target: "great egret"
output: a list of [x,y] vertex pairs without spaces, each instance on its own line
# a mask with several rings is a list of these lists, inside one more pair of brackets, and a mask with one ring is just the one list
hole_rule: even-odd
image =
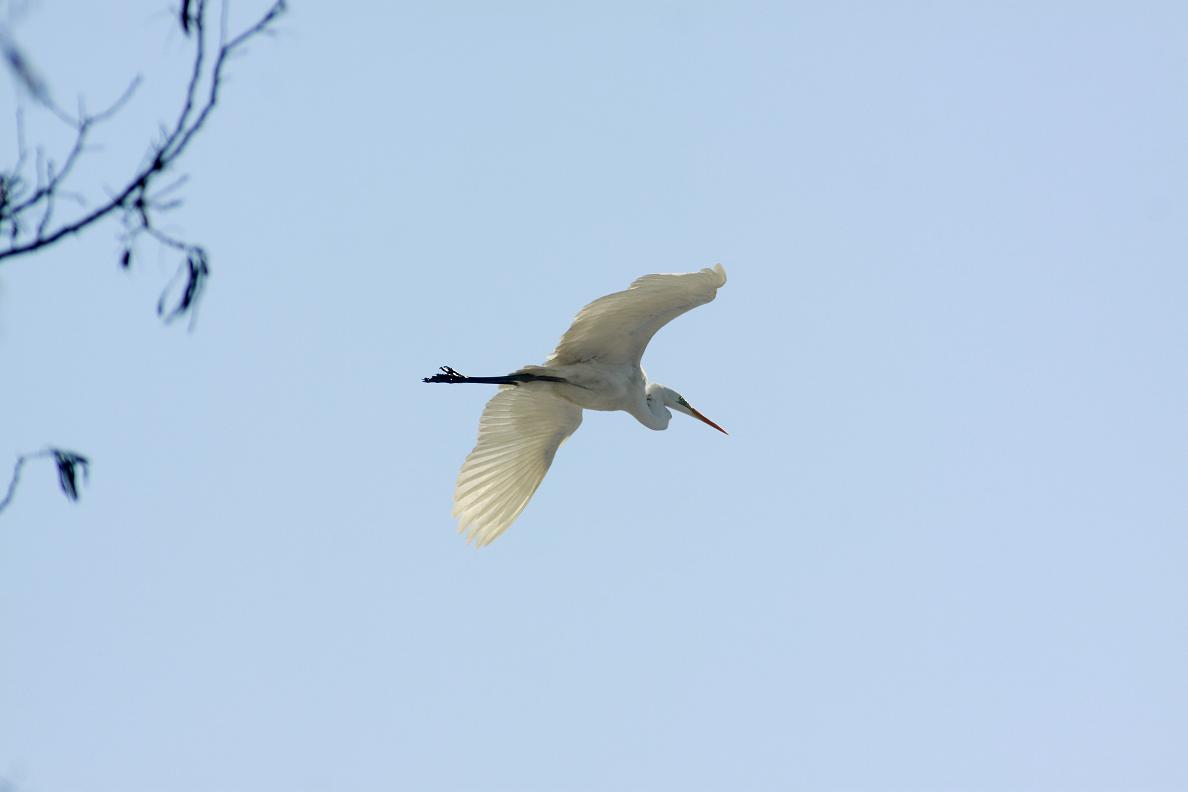
[[640,365],[645,346],[661,327],[681,314],[713,300],[727,277],[721,264],[692,273],[646,275],[635,280],[628,289],[602,297],[583,308],[543,366],[526,366],[506,376],[467,377],[444,365],[440,373],[422,380],[429,383],[484,383],[501,385],[500,391],[488,402],[481,417],[477,443],[462,465],[455,489],[453,514],[460,519],[459,530],[480,547],[493,541],[519,516],[542,481],[560,445],[580,426],[583,409],[627,412],[651,430],[666,430],[671,417],[670,408],[695,418],[726,434],[725,430],[696,410],[678,392],[657,383],[649,383]]

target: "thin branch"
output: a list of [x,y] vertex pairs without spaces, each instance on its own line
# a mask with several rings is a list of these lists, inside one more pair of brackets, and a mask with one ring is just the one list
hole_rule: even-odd
[[[264,32],[286,9],[285,0],[277,0],[267,12],[253,25],[226,43],[221,43],[213,70],[209,94],[205,105],[192,125],[184,131],[174,152],[170,152],[171,158],[185,148],[193,136],[203,125],[216,104],[223,75],[223,71],[227,57],[254,37]],[[200,16],[205,5],[205,0],[200,0],[199,11]],[[198,38],[202,37],[202,26],[198,25]]]
[[[264,15],[252,26],[220,48],[211,77],[211,89],[206,101],[193,123],[188,122],[196,101],[205,55],[204,17],[207,4],[205,0],[199,0],[193,22],[197,34],[194,64],[181,113],[177,122],[146,166],[136,172],[116,195],[89,213],[61,227],[46,235],[0,251],[0,261],[30,253],[53,244],[66,236],[76,234],[120,208],[127,208],[145,188],[154,175],[171,167],[188,146],[193,137],[202,127],[217,102],[219,86],[227,55],[264,30],[283,13],[286,7],[285,0],[276,0]],[[90,118],[79,123],[89,125]]]
[[28,456],[22,455],[17,458],[12,475],[5,497],[0,502],[0,511],[3,511],[9,504],[14,496],[16,487],[19,481],[22,468],[28,459]]
[[86,457],[71,451],[53,447],[49,447],[40,451],[22,455],[17,458],[5,496],[0,501],[0,512],[4,511],[11,503],[24,466],[28,462],[34,459],[48,457],[54,458],[59,476],[59,486],[70,501],[79,500],[78,483],[80,477],[85,482],[89,475],[89,461]]
[[[51,220],[56,196],[56,191],[49,188],[45,194],[46,199],[42,217],[37,228],[37,236],[39,237],[43,235]],[[46,170],[47,184],[56,184],[59,177],[55,175],[53,162],[49,161],[46,165]]]
[[27,148],[25,140],[25,136],[24,115],[23,108],[18,107],[16,114],[18,157],[17,163],[14,169],[14,174],[23,169],[25,161],[27,157]]
[[[268,31],[286,9],[286,0],[275,0],[257,21],[228,40],[225,32],[226,10],[224,6],[217,49],[212,65],[207,69],[208,42],[207,23],[210,0],[185,0],[180,13],[182,31],[194,41],[194,59],[179,115],[173,126],[163,131],[163,140],[152,147],[142,166],[100,205],[68,221],[51,222],[53,202],[81,154],[85,152],[87,136],[94,126],[110,118],[127,102],[139,84],[139,76],[111,106],[99,114],[89,115],[80,110],[79,118],[72,121],[76,134],[74,144],[62,165],[42,177],[38,167],[38,185],[27,196],[21,196],[19,172],[24,162],[24,146],[21,140],[17,169],[0,179],[0,233],[8,223],[8,247],[0,247],[0,262],[36,252],[84,230],[115,213],[124,212],[128,237],[152,229],[151,213],[176,207],[177,201],[163,202],[149,196],[149,189],[160,175],[173,168],[217,106],[228,58],[255,37]],[[196,245],[179,242],[173,246],[186,253],[188,271],[200,281],[208,272],[206,251]],[[9,55],[10,68],[23,67],[18,76],[25,78],[32,74],[25,59],[14,62]],[[34,224],[26,215],[36,210],[42,217]],[[196,299],[201,290],[201,285],[185,290]],[[205,94],[200,90],[204,79],[210,82]],[[190,308],[194,300],[182,300]],[[24,125],[18,114],[18,126]]]
[[[74,142],[59,168],[46,158],[44,148],[37,146],[30,165],[30,149],[26,144],[24,108],[16,107],[16,163],[9,171],[0,171],[0,246],[0,262],[35,253],[83,231],[110,216],[123,214],[121,268],[130,268],[135,240],[141,233],[184,255],[178,271],[163,292],[156,310],[167,324],[187,314],[192,328],[210,270],[208,255],[204,247],[174,237],[153,226],[154,214],[180,206],[180,198],[165,198],[185,183],[185,175],[156,190],[158,179],[176,165],[217,105],[228,59],[256,36],[266,33],[286,10],[286,0],[274,0],[258,21],[228,39],[226,0],[222,0],[218,43],[212,66],[206,67],[208,52],[206,20],[211,0],[181,0],[179,20],[183,33],[194,41],[193,65],[188,78],[179,115],[173,126],[162,128],[160,142],[150,147],[144,160],[118,190],[110,192],[101,204],[67,221],[54,221],[58,199],[75,198],[85,206],[82,195],[65,187],[79,159],[88,151],[87,141],[92,129],[113,117],[130,101],[142,79],[138,75],[110,106],[98,113],[88,114],[80,98],[77,117],[64,112],[51,98],[48,86],[4,29],[0,26],[0,57],[32,99],[74,130]],[[17,457],[10,482],[0,503],[0,513],[10,506],[26,462],[47,456],[54,459],[63,493],[72,501],[78,501],[80,480],[87,481],[90,460],[74,452],[51,447]],[[200,91],[204,78],[210,82],[206,94]],[[166,306],[172,294],[177,294],[172,307]],[[177,283],[184,277],[184,284],[178,293]]]
[[103,111],[93,116],[82,115],[82,119],[77,126],[75,141],[61,169],[52,180],[32,193],[27,199],[9,208],[7,214],[16,215],[28,209],[43,200],[51,199],[52,193],[58,190],[83,151],[87,134],[94,125],[110,118],[129,100],[143,79],[138,75],[115,101]]

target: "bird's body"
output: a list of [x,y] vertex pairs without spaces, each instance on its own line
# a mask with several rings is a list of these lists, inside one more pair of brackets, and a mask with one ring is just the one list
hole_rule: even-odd
[[627,412],[652,430],[667,429],[673,408],[725,432],[690,406],[678,393],[658,383],[649,383],[640,363],[645,347],[657,330],[676,316],[712,300],[727,278],[721,264],[692,273],[647,275],[636,280],[629,289],[603,297],[584,307],[543,366],[526,366],[503,377],[466,377],[447,367],[425,382],[500,384],[501,390],[489,401],[480,420],[479,440],[462,467],[455,490],[454,514],[460,518],[460,529],[481,546],[493,540],[515,520],[543,479],[559,446],[580,426],[582,409]]
[[586,409],[605,411],[623,410],[632,413],[630,407],[644,399],[646,379],[641,369],[633,369],[617,365],[592,361],[587,363],[537,366],[527,366],[514,373],[555,376],[563,382],[546,381],[527,383],[530,387],[544,390]]

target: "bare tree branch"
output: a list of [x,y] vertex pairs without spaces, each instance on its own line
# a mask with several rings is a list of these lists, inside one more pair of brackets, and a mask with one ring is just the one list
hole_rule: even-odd
[[[129,102],[142,80],[137,75],[115,101],[98,113],[88,114],[80,101],[77,116],[66,112],[53,99],[49,86],[0,22],[0,57],[28,97],[75,131],[73,144],[58,165],[39,145],[31,156],[27,143],[23,108],[16,108],[17,154],[13,167],[0,171],[0,263],[37,253],[114,216],[121,216],[123,249],[119,261],[121,268],[130,268],[135,241],[143,235],[182,255],[178,270],[163,291],[156,310],[166,324],[187,315],[192,329],[210,269],[208,254],[203,246],[176,238],[155,226],[156,216],[180,205],[180,200],[169,195],[185,183],[184,175],[159,188],[167,173],[174,168],[217,105],[228,59],[254,38],[268,32],[286,9],[286,0],[273,0],[262,16],[234,37],[228,37],[226,0],[221,8],[217,45],[210,45],[207,31],[211,0],[181,0],[178,21],[185,36],[193,42],[193,61],[177,121],[162,130],[160,140],[150,146],[141,165],[117,188],[95,206],[62,218],[62,199],[75,199],[85,208],[87,204],[81,193],[66,189],[77,162],[88,152],[88,139],[95,128],[115,115]],[[53,457],[58,471],[60,488],[72,502],[79,498],[78,481],[86,482],[90,460],[75,452],[51,447],[18,457],[6,493],[0,501],[0,513],[11,503],[25,463],[36,458]],[[207,66],[208,50],[214,53],[212,65]]]
[[[161,303],[157,311],[169,322],[182,313],[194,311],[209,269],[209,259],[203,247],[164,236],[154,226],[155,214],[178,206],[178,201],[163,202],[149,191],[165,173],[174,168],[217,104],[228,58],[252,39],[267,32],[286,9],[286,0],[275,0],[256,22],[228,40],[222,30],[224,15],[212,66],[207,69],[209,0],[185,0],[179,16],[183,32],[194,40],[194,59],[179,116],[160,142],[150,147],[143,165],[113,194],[97,206],[70,219],[54,222],[55,202],[80,156],[86,151],[87,136],[95,127],[119,111],[137,89],[141,78],[135,78],[117,100],[100,113],[71,117],[53,103],[47,87],[8,35],[0,37],[0,47],[10,68],[33,98],[75,129],[75,142],[59,169],[50,162],[34,167],[35,188],[28,190],[24,173],[29,162],[23,141],[23,121],[18,114],[19,150],[16,166],[0,176],[0,262],[40,251],[115,214],[123,213],[125,246],[120,263],[124,268],[131,264],[131,245],[142,233],[184,253],[179,273],[188,279],[174,310],[166,311]],[[200,90],[205,79],[207,91]]]
[[53,447],[19,456],[14,466],[13,473],[4,498],[0,500],[0,512],[4,511],[11,503],[24,465],[31,460],[39,458],[52,457],[55,461],[59,476],[59,486],[70,501],[77,501],[79,497],[78,484],[80,476],[83,482],[87,480],[89,473],[89,459],[75,452]]

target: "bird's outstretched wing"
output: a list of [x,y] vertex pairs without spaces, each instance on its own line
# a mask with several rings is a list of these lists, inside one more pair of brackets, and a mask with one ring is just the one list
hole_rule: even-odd
[[582,419],[581,408],[539,387],[526,384],[518,386],[505,386],[487,404],[481,417],[477,444],[465,461],[459,474],[455,491],[453,514],[460,518],[459,529],[479,546],[486,545],[499,536],[520,514],[543,479],[559,446],[578,428]]
[[635,280],[628,289],[605,296],[589,304],[581,310],[548,360],[547,365],[561,365],[593,361],[638,366],[646,346],[659,329],[677,316],[714,299],[717,291],[726,281],[726,272],[720,263],[713,267],[690,273],[645,275]]

